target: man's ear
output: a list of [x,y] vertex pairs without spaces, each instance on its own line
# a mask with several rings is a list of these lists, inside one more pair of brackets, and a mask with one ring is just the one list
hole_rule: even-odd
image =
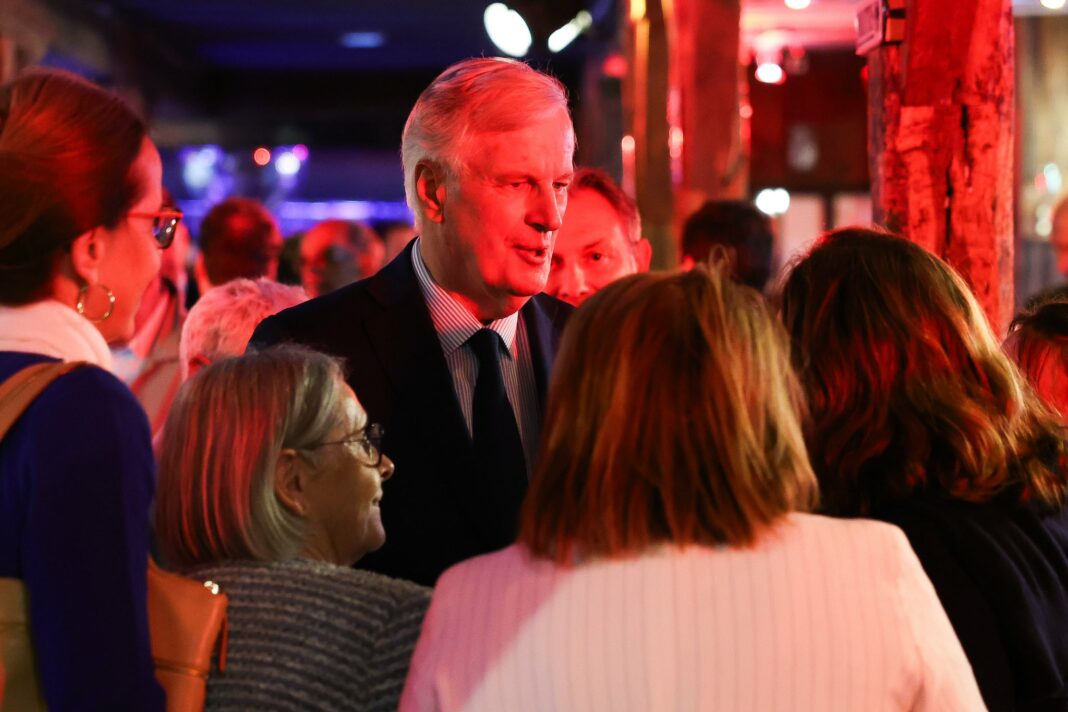
[[647,272],[650,266],[652,249],[649,240],[642,238],[634,246],[634,252],[639,273]]
[[414,177],[417,198],[424,218],[432,222],[441,224],[444,220],[445,205],[446,197],[445,172],[439,164],[428,160],[422,160],[415,166]]
[[211,360],[206,356],[202,354],[196,354],[196,355],[189,357],[187,361],[188,376],[186,377],[191,378],[201,369],[211,365]]
[[70,251],[70,262],[74,277],[83,284],[97,284],[99,280],[100,266],[103,261],[107,248],[102,231],[95,228],[77,237],[71,244]]
[[305,501],[307,469],[296,450],[291,448],[283,448],[275,465],[274,491],[278,499],[286,509],[299,516],[305,516],[307,512],[307,506]]

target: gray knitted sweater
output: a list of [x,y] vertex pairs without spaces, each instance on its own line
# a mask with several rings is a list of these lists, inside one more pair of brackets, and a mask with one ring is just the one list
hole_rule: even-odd
[[340,710],[396,711],[410,659],[430,598],[430,589],[369,572],[304,559],[281,563],[233,562],[186,572],[195,579],[215,581],[228,596],[229,641],[225,673],[220,675],[214,667],[208,682],[206,710],[272,710],[277,711]]

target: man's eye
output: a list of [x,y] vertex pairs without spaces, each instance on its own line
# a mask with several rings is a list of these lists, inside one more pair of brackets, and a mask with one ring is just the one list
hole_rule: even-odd
[[605,259],[605,255],[602,253],[597,252],[589,254],[589,259],[594,262],[600,262]]
[[568,189],[570,184],[566,182],[558,182],[554,184],[554,188],[558,191],[564,192]]

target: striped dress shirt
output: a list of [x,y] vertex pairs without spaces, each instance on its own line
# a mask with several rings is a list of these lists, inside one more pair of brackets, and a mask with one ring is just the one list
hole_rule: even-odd
[[400,712],[581,712],[632,712],[889,711],[971,712],[985,709],[973,673],[934,590],[900,529],[881,523],[791,513],[750,547],[660,546],[637,557],[595,560],[567,567],[532,557],[518,545],[456,565],[440,577],[415,651],[401,701]]
[[496,331],[501,336],[502,346],[500,351],[502,374],[508,399],[515,415],[526,460],[528,473],[532,472],[540,432],[540,409],[528,335],[525,325],[518,312],[486,324],[481,322],[434,281],[421,257],[419,237],[412,251],[413,267],[451,374],[454,388],[469,434],[473,432],[473,396],[479,369],[478,359],[472,348],[466,343],[479,329],[486,328]]

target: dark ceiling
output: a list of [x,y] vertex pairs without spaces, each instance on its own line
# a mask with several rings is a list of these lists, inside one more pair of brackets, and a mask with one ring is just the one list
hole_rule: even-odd
[[[465,57],[499,54],[484,30],[482,15],[489,0],[104,0],[47,0],[49,7],[69,21],[95,29],[104,39],[109,57],[108,68],[75,67],[107,83],[134,88],[163,136],[163,143],[195,143],[200,136],[219,143],[296,142],[396,147],[402,123],[419,92],[446,66]],[[529,21],[536,38],[529,61],[556,74],[575,89],[586,57],[602,50],[615,34],[615,0],[559,0],[555,2],[511,1]],[[549,31],[564,24],[583,8],[594,14],[595,26],[560,54],[552,55],[543,46]],[[48,63],[77,65],[77,54],[54,45]],[[373,46],[348,47],[342,42],[347,33],[356,33],[357,44]]]

